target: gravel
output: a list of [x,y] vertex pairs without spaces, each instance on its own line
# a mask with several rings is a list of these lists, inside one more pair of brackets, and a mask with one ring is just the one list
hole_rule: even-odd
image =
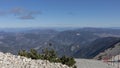
[[113,66],[103,62],[103,61],[94,60],[90,59],[92,60],[88,59],[76,59],[77,64],[76,62],[76,64],[77,68],[117,68]]

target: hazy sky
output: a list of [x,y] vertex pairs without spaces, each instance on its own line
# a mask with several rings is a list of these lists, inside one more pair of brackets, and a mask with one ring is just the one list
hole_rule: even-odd
[[0,0],[0,27],[120,27],[120,0]]

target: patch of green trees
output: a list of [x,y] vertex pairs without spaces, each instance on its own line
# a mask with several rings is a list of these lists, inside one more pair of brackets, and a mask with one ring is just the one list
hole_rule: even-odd
[[43,50],[41,54],[36,51],[35,49],[31,49],[30,51],[22,50],[18,52],[18,55],[22,56],[33,59],[38,60],[36,59],[49,60],[51,62],[61,63],[69,66],[70,67],[76,68],[75,64],[76,62],[73,57],[61,56],[63,57],[58,57],[56,53],[53,49],[49,49],[49,51],[47,48]]

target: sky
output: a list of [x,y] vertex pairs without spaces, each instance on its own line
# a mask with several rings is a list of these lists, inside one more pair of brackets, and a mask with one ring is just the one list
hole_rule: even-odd
[[0,0],[0,28],[11,28],[31,27],[120,27],[120,0]]

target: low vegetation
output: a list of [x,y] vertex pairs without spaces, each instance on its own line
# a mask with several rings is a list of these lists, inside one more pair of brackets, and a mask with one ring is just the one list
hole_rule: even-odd
[[41,54],[36,51],[35,49],[31,49],[30,51],[22,50],[18,52],[18,55],[23,56],[29,58],[34,59],[38,60],[36,59],[49,60],[51,62],[58,62],[69,66],[70,67],[76,68],[75,64],[76,62],[73,57],[61,56],[63,57],[58,57],[56,53],[53,49],[49,49],[49,51],[47,48],[43,50]]

